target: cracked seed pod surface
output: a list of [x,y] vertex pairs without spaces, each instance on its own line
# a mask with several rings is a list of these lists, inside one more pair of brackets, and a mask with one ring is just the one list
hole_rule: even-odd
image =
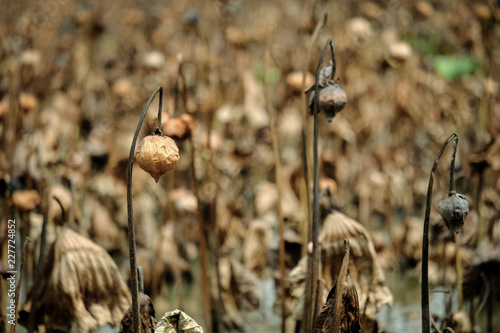
[[455,191],[449,193],[449,196],[441,200],[438,206],[438,210],[441,215],[445,221],[448,228],[456,233],[459,233],[469,212],[469,205],[468,201],[464,195],[453,192]]
[[142,169],[147,172],[158,182],[161,176],[173,169],[177,164],[180,157],[178,148],[174,140],[167,136],[155,135],[148,135],[140,142],[135,155],[135,158]]

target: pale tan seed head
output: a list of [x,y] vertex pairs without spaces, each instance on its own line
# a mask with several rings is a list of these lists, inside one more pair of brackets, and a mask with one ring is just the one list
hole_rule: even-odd
[[178,148],[174,140],[167,136],[154,135],[150,135],[143,138],[139,144],[135,156],[135,158],[141,168],[148,173],[158,182],[161,176],[173,169],[177,164],[180,157]]

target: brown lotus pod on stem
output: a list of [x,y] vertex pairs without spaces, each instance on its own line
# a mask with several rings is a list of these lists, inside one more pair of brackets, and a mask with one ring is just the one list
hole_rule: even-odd
[[[343,89],[338,85],[337,80],[332,80],[336,70],[335,56],[333,49],[333,44],[329,42],[332,56],[332,60],[317,74],[317,83],[308,89],[305,93],[312,91],[309,98],[310,113],[314,113],[315,104],[317,102],[318,112],[324,112],[329,122],[331,122],[337,113],[341,111],[345,106],[348,100],[347,95]],[[316,102],[316,93],[318,93],[318,97]]]
[[177,164],[180,156],[179,154],[179,150],[174,140],[169,137],[156,134],[145,136],[139,144],[135,156],[135,158],[141,168],[142,169],[147,172],[158,182],[161,176],[173,169]]
[[[158,181],[159,177],[173,168],[177,163],[179,156],[178,149],[172,139],[161,136],[162,113],[163,95],[163,87],[157,87],[148,100],[139,120],[131,145],[128,162],[127,181],[127,204],[128,226],[128,237],[130,261],[130,275],[132,302],[132,328],[134,333],[140,333],[139,294],[136,257],[135,233],[132,196],[132,176],[134,155],[137,159],[141,168],[148,172]],[[156,129],[152,135],[146,137],[142,140],[136,155],[135,153],[137,139],[149,107],[158,92],[159,93],[158,120]]]
[[448,197],[441,200],[438,206],[438,210],[440,214],[443,218],[448,228],[455,233],[459,233],[469,212],[469,204],[467,199],[464,195],[456,193],[455,191],[450,191]]
[[[322,88],[320,88],[318,102],[319,111],[324,112],[329,122],[333,120],[334,116],[344,108],[348,100],[347,96],[344,90],[336,83],[330,84]],[[310,96],[310,102],[311,110],[313,109],[314,99],[315,94],[313,90]]]
[[460,310],[462,297],[461,266],[459,253],[460,245],[458,234],[463,225],[469,210],[469,205],[467,200],[463,195],[457,194],[454,188],[454,169],[458,138],[457,134],[452,134],[443,144],[434,162],[430,175],[427,193],[425,214],[424,221],[422,249],[422,272],[421,295],[422,321],[422,333],[430,333],[430,320],[429,299],[428,276],[429,230],[432,193],[434,178],[439,160],[444,150],[449,143],[453,141],[452,155],[450,167],[449,188],[449,196],[440,202],[438,208],[448,228],[456,233],[455,241],[457,262],[457,286],[459,302],[459,308]]

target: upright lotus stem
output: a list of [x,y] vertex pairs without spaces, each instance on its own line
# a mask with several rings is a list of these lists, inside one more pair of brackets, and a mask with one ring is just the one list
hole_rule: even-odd
[[[305,194],[307,210],[307,221],[306,226],[303,230],[303,233],[307,234],[307,244],[312,241],[312,220],[310,196],[309,195],[310,181],[308,164],[307,143],[308,134],[307,123],[308,106],[306,96],[305,92],[302,96],[303,112],[303,123],[301,137],[305,187]],[[314,289],[312,279],[308,278],[306,282],[303,321],[303,327],[306,331],[313,325],[314,318],[311,318],[311,301],[313,289]],[[302,91],[305,91],[305,79],[311,52],[322,28],[326,25],[327,15],[325,14],[320,22],[316,26],[311,39],[310,45],[307,52],[305,64],[303,70],[302,87]],[[308,262],[308,271],[312,271],[312,261],[311,258]]]
[[[458,305],[459,312],[462,309],[463,301],[462,273],[462,267],[460,253],[460,233],[455,233],[456,264],[457,280]],[[454,184],[454,171],[455,163],[456,151],[458,140],[456,137],[453,143],[452,157],[450,166],[449,189],[449,193],[455,193]]]
[[[422,259],[422,273],[421,296],[422,318],[422,333],[430,333],[430,322],[429,299],[428,276],[428,263],[429,241],[429,229],[430,215],[434,177],[439,160],[447,145],[453,140],[455,140],[454,151],[456,150],[456,143],[459,137],[455,134],[452,134],[444,143],[437,155],[432,168],[429,181],[426,202],[426,206],[424,223],[423,236]],[[454,162],[455,152],[452,155],[452,165],[449,172],[454,173]],[[453,189],[453,176],[450,174],[450,189]]]
[[128,163],[127,186],[127,201],[128,223],[128,237],[129,245],[130,267],[131,292],[132,296],[132,308],[133,330],[134,333],[140,333],[140,319],[139,308],[138,285],[136,255],[135,234],[133,213],[132,192],[132,179],[133,161],[136,144],[138,136],[149,107],[158,92],[160,92],[158,114],[158,124],[154,134],[161,134],[161,115],[163,99],[163,91],[162,87],[157,87],[148,100],[140,118],[137,128],[132,141]]
[[463,281],[462,276],[462,267],[460,253],[460,234],[458,233],[456,234],[455,235],[455,245],[456,253],[455,251],[456,259],[457,283],[458,303],[458,310],[460,311],[462,310],[463,300],[463,289],[462,285]]
[[[332,60],[334,61],[333,45],[331,40],[328,40],[323,50],[316,69],[314,89],[315,95],[314,94],[313,115],[314,119],[313,134],[313,198],[312,221],[312,251],[311,255],[312,263],[312,271],[310,275],[312,288],[311,293],[312,297],[311,301],[311,305],[317,304],[315,299],[319,266],[319,253],[318,249],[319,227],[319,173],[318,150],[318,124],[319,102],[319,77],[324,57],[329,45],[332,55]],[[310,312],[311,324],[312,324],[318,310],[315,306],[311,306]],[[306,330],[310,329],[309,326]]]

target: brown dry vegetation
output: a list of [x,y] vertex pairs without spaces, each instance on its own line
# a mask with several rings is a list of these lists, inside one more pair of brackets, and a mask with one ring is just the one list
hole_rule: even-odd
[[[303,278],[299,261],[307,252],[307,216],[300,137],[303,121],[301,74],[314,27],[325,13],[329,18],[312,50],[305,86],[310,86],[322,47],[329,38],[334,41],[339,82],[350,100],[330,124],[320,113],[319,142],[321,187],[329,186],[334,206],[354,241],[349,271],[362,305],[369,304],[369,314],[360,313],[361,320],[374,319],[374,313],[391,302],[390,285],[385,286],[383,271],[418,276],[421,257],[422,224],[429,173],[439,146],[454,132],[459,138],[455,179],[457,191],[466,195],[472,207],[462,233],[462,265],[466,274],[464,297],[478,305],[484,298],[492,301],[500,295],[493,286],[500,262],[500,177],[500,7],[496,1],[285,1],[90,1],[55,0],[3,2],[0,17],[0,159],[2,266],[6,261],[7,219],[17,218],[19,238],[32,237],[25,281],[31,286],[40,243],[43,212],[49,210],[48,243],[51,247],[64,222],[105,249],[113,257],[126,282],[128,273],[126,186],[127,160],[134,131],[147,98],[158,85],[164,89],[162,130],[175,138],[181,155],[175,170],[156,181],[137,166],[133,171],[133,196],[139,264],[144,268],[145,292],[152,297],[159,318],[168,310],[181,309],[205,328],[200,299],[197,215],[201,213],[208,241],[210,276],[215,321],[230,328],[246,327],[245,313],[262,308],[262,281],[271,278],[279,282],[277,194],[269,116],[265,104],[263,79],[267,80],[272,108],[275,112],[282,167],[283,198],[281,204],[285,223],[286,257],[287,281],[287,325],[301,318],[300,302]],[[452,236],[437,212],[438,201],[447,195],[448,162],[442,162],[437,169],[431,218],[430,281],[435,285],[456,285],[455,254]],[[332,251],[345,237],[327,234],[332,227],[322,232],[323,255],[334,259],[322,268],[326,293],[335,284],[343,253]],[[151,133],[157,126],[157,98],[149,111],[140,137]],[[381,304],[366,298],[381,291],[372,289],[373,280],[382,287]],[[323,211],[328,212],[329,201],[322,198]],[[266,49],[272,55],[266,71]],[[312,116],[305,127],[312,129]]]

